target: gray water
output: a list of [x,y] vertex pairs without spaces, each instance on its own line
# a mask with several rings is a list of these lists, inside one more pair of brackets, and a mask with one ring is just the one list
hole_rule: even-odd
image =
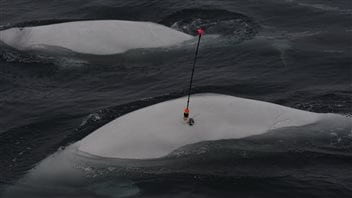
[[[154,197],[283,197],[350,197],[352,193],[351,149],[352,145],[351,126],[345,123],[334,127],[320,124],[270,133],[261,136],[242,139],[198,143],[185,148],[188,154],[180,157],[171,154],[167,158],[149,162],[142,161],[131,167],[130,162],[117,163],[115,170],[110,171],[96,163],[96,159],[84,156],[88,164],[82,165],[88,172],[82,171],[75,182],[70,183],[51,180],[48,188],[20,185],[26,173],[39,162],[59,149],[79,140],[111,120],[128,112],[156,103],[185,95],[194,52],[195,40],[178,48],[133,50],[123,54],[104,56],[85,55],[73,53],[21,52],[1,43],[0,54],[0,170],[1,190],[19,188],[17,196],[50,197],[117,197],[121,196]],[[52,1],[0,0],[0,28],[33,26],[79,20],[116,19],[156,22],[187,33],[193,33],[197,26],[203,26],[208,36],[202,42],[194,82],[194,93],[213,92],[265,101],[314,112],[333,113],[350,116],[352,100],[351,86],[352,44],[352,5],[348,0],[328,1],[316,0],[220,1]],[[90,175],[101,173],[101,177],[90,179]],[[200,147],[207,150],[203,153],[197,153]],[[61,183],[56,188],[51,182]]]

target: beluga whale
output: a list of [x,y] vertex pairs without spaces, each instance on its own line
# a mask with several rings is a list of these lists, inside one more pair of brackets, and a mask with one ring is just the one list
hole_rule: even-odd
[[324,120],[338,119],[347,120],[351,120],[340,115],[332,114],[322,114],[304,111],[270,103],[226,95],[210,93],[192,95],[192,100],[193,116],[196,116],[197,121],[192,127],[185,123],[178,112],[183,108],[186,97],[171,100],[140,109],[120,117],[101,127],[77,143],[79,151],[96,156],[111,158],[147,159],[164,157],[176,149],[189,144],[205,141],[228,139],[237,139],[255,135],[259,135],[275,129],[290,127],[297,127],[312,124]]
[[[336,114],[328,113],[315,113],[291,108],[267,102],[214,93],[192,94],[190,117],[194,117],[197,121],[191,126],[185,122],[180,112],[184,107],[187,97],[176,98],[138,109],[117,118],[95,130],[82,139],[75,142],[47,157],[39,163],[14,185],[5,190],[4,197],[8,198],[21,197],[25,194],[29,198],[35,198],[39,195],[55,195],[59,193],[60,197],[71,197],[79,189],[84,193],[102,195],[109,193],[109,197],[122,197],[121,186],[127,186],[130,193],[138,194],[139,188],[131,182],[136,175],[152,174],[158,177],[163,174],[168,174],[170,170],[178,173],[184,171],[184,156],[193,156],[202,155],[203,150],[197,149],[197,144],[208,141],[214,142],[228,140],[239,140],[256,136],[263,136],[272,132],[285,134],[285,130],[295,129],[304,131],[306,127],[312,126],[328,131],[337,127],[341,128],[351,128],[351,118]],[[210,146],[204,152],[209,152]],[[191,164],[190,170],[194,171]],[[127,183],[124,181],[127,176]]]
[[121,20],[95,20],[93,21],[78,21],[39,26],[27,27],[16,27],[0,31],[0,41],[11,47],[24,51],[35,50],[56,49],[60,48],[78,53],[98,55],[108,55],[122,53],[132,49],[149,48],[156,48],[167,47],[180,44],[194,37],[187,34],[156,23],[148,22],[129,21]]

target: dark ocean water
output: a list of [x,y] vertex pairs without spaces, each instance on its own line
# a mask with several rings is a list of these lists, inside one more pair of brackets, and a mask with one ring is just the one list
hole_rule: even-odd
[[[188,79],[194,52],[194,42],[177,48],[133,50],[118,55],[100,56],[77,54],[56,54],[19,51],[3,44],[0,48],[0,192],[8,188],[18,188],[18,197],[44,197],[285,197],[352,197],[352,134],[351,125],[335,125],[327,123],[317,126],[300,127],[237,140],[226,140],[197,143],[185,148],[187,155],[173,155],[157,160],[137,162],[127,162],[117,171],[94,162],[96,166],[79,166],[86,174],[86,180],[75,183],[71,181],[57,188],[28,187],[15,184],[17,180],[47,156],[80,139],[111,120],[128,112],[156,103],[185,95],[188,87]],[[194,82],[194,93],[213,92],[265,101],[313,112],[334,113],[352,116],[352,3],[348,0],[325,1],[321,0],[204,0],[200,1],[144,0],[89,0],[85,1],[71,0],[36,1],[28,0],[0,0],[0,29],[41,25],[80,20],[115,19],[156,22],[190,34],[199,26],[203,26],[208,34],[202,41]],[[208,148],[203,153],[198,150]]]

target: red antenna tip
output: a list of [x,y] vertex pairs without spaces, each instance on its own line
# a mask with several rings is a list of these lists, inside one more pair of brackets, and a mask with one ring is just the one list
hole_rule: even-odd
[[198,35],[202,35],[201,36],[205,34],[205,31],[201,28],[200,27],[197,31]]

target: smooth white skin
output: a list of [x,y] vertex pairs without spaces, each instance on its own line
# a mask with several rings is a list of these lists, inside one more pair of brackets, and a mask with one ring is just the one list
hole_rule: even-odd
[[105,125],[78,142],[80,151],[99,156],[113,158],[122,158],[141,159],[156,158],[164,156],[176,149],[185,145],[208,140],[213,140],[238,138],[265,133],[269,130],[285,127],[301,126],[313,123],[324,117],[334,115],[328,114],[319,114],[290,108],[270,103],[217,94],[200,94],[191,96],[190,111],[195,120],[195,124],[191,127],[183,121],[183,111],[186,102],[186,98],[181,98],[168,101],[137,110],[116,119]]
[[153,48],[166,47],[179,44],[193,38],[192,36],[175,30],[162,25],[149,22],[142,22],[115,20],[101,20],[97,21],[79,21],[33,27],[15,28],[0,31],[0,41],[19,50],[43,50],[50,47],[62,48],[80,53],[100,55],[104,55],[122,53],[132,49],[145,48]]

